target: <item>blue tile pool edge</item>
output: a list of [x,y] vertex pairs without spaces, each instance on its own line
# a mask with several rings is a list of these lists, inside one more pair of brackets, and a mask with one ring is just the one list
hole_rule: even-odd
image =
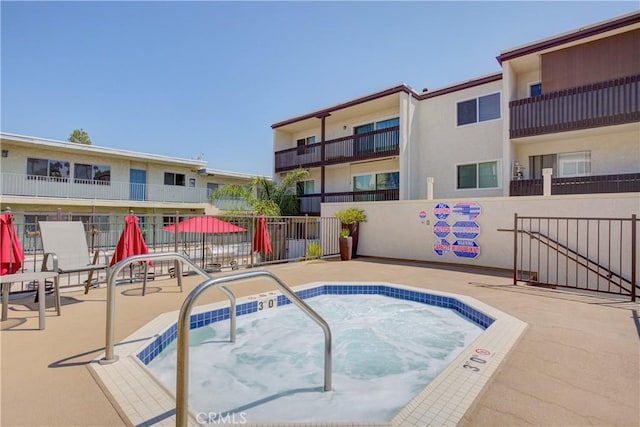
[[[322,284],[295,291],[296,295],[303,300],[320,295],[337,295],[376,294],[399,299],[412,301],[453,310],[468,320],[485,329],[489,327],[496,319],[460,301],[454,296],[443,295],[391,286],[387,284]],[[167,347],[171,342],[177,338],[177,323],[174,322],[135,355],[146,366]],[[229,319],[230,315],[229,306],[190,315],[190,329],[196,329],[220,321]],[[258,301],[254,300],[237,304],[236,309],[237,316],[258,312]],[[277,294],[277,307],[292,303],[285,295]]]

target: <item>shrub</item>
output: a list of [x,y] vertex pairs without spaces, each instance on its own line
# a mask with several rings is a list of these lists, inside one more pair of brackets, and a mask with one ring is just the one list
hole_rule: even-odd
[[346,225],[351,224],[358,222],[362,223],[367,221],[367,217],[365,213],[362,209],[356,208],[348,208],[336,212],[334,215],[341,223]]
[[306,258],[309,259],[318,259],[320,258],[322,254],[322,250],[321,246],[317,243],[313,242],[314,243],[310,243],[307,247]]

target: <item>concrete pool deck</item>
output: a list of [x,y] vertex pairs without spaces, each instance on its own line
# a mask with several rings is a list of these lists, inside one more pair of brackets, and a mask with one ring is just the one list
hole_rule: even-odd
[[[330,261],[315,261],[266,267],[291,286],[324,281],[389,282],[471,296],[528,323],[529,327],[483,392],[461,421],[460,425],[608,425],[631,426],[639,425],[640,415],[640,305],[619,297],[604,295],[590,295],[513,285],[508,275],[488,271],[389,261],[367,258],[359,258],[350,262]],[[85,296],[82,290],[64,293],[62,299],[62,316],[58,317],[48,308],[46,330],[38,331],[38,314],[30,298],[10,302],[9,319],[3,323],[0,338],[0,424],[4,426],[50,426],[54,425],[103,426],[127,425],[90,373],[87,365],[104,351],[106,289],[93,289]],[[116,325],[116,342],[123,340],[161,313],[178,310],[187,293],[202,280],[198,276],[185,278],[185,292],[180,294],[174,279],[158,279],[149,283],[147,296],[140,297],[141,283],[124,284],[117,287]],[[233,288],[239,297],[273,289],[265,281]],[[222,293],[210,292],[202,298],[201,304],[224,300]]]

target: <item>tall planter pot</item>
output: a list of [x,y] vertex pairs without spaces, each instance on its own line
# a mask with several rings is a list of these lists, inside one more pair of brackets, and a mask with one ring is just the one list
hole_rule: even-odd
[[357,257],[358,240],[359,222],[355,222],[346,226],[349,231],[350,236],[353,238],[352,255],[353,258]]
[[352,252],[353,240],[351,236],[346,237],[339,237],[339,246],[340,250],[341,260],[352,260]]

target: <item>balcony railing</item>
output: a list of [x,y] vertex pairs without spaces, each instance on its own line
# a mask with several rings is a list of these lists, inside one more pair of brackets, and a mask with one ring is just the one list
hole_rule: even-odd
[[[325,203],[352,202],[375,201],[382,201],[399,200],[399,189],[389,189],[387,190],[375,190],[351,192],[347,192],[325,193]],[[311,214],[316,215],[320,214],[321,194],[311,194],[298,196],[300,214]]]
[[[566,178],[552,178],[551,185],[551,195],[572,194],[609,193],[636,192],[640,192],[640,173],[634,173],[630,174],[604,175]],[[533,179],[531,180],[519,180],[511,181],[510,186],[510,196],[531,196],[543,194],[543,179]]]
[[204,188],[192,188],[180,186],[172,186],[153,184],[138,184],[126,182],[88,180],[69,178],[47,177],[10,173],[0,173],[0,192],[1,196],[47,197],[71,199],[112,200],[121,200],[167,202],[202,203],[208,202],[209,189]]
[[306,168],[365,160],[395,155],[399,155],[399,127],[398,126],[340,138],[311,145],[298,147],[275,152],[275,172],[281,172],[301,167]]
[[535,97],[512,101],[509,103],[510,109],[510,137],[515,138],[621,124],[640,121],[640,74],[603,82],[554,92]]

